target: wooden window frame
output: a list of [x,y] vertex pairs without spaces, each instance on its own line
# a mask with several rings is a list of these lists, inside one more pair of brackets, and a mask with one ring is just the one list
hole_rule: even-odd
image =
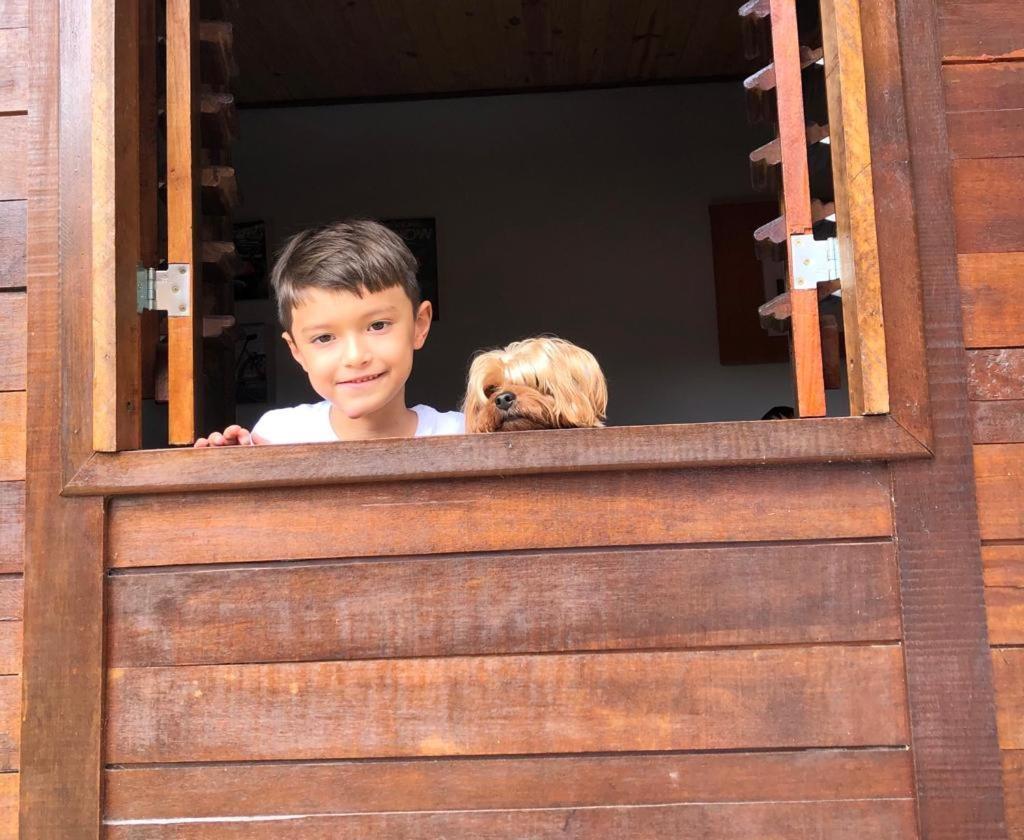
[[[902,460],[932,456],[918,241],[913,205],[903,79],[895,17],[861,13],[856,0],[827,0],[873,27],[863,38],[863,67],[869,180],[873,182],[867,213],[883,207],[887,217],[871,244],[884,312],[884,355],[888,365],[888,414],[768,422],[752,421],[567,430],[378,441],[220,449],[97,451],[103,428],[116,429],[117,399],[96,388],[71,390],[77,404],[63,404],[61,438],[63,495],[97,496],[500,475],[585,471]],[[62,266],[62,333],[92,340],[92,352],[63,356],[70,382],[123,381],[116,368],[118,347],[130,347],[136,339],[113,314],[117,308],[103,303],[134,294],[134,270],[124,252],[138,242],[129,229],[137,223],[116,199],[131,183],[137,161],[114,152],[139,129],[136,115],[124,121],[93,119],[87,153],[92,157],[92,193],[98,200],[74,209],[89,220],[93,271],[72,275]],[[117,38],[132,39],[128,28],[111,26],[97,32],[108,38],[107,46],[93,44],[93,59],[104,72],[92,74],[95,101],[105,102],[102,89],[112,89],[119,71],[118,94],[126,97],[123,72]],[[61,132],[81,133],[81,109],[70,103],[60,111]],[[121,0],[97,0],[95,5],[121,8]],[[64,179],[64,188],[77,177],[70,172]],[[94,312],[106,312],[106,320],[94,320]]]

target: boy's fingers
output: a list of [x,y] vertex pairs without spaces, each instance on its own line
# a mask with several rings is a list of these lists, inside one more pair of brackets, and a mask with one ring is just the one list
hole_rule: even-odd
[[241,434],[247,431],[238,425],[231,425],[224,430],[223,437],[230,439],[234,438],[241,440]]
[[194,448],[200,448],[209,447],[209,441],[205,438],[198,438],[194,444]]
[[266,445],[270,443],[268,439],[258,434],[252,433],[251,436],[252,443],[255,445]]
[[218,446],[223,444],[224,440],[222,435],[217,432],[213,432],[209,437],[209,442],[211,446]]

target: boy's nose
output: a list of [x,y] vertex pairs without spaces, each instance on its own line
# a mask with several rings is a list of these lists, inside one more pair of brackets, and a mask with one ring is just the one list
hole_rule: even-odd
[[495,398],[495,405],[501,410],[506,411],[516,402],[516,397],[514,393],[508,391],[498,394]]
[[362,342],[354,338],[347,341],[343,342],[342,351],[342,359],[343,363],[350,366],[364,364],[368,359],[369,355],[365,346]]

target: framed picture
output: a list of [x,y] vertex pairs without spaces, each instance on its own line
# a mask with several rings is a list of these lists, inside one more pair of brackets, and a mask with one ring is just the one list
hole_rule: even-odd
[[433,308],[433,320],[439,320],[439,311],[437,243],[435,218],[415,218],[413,219],[385,219],[380,222],[400,236],[416,258],[419,265],[418,278],[422,299],[431,301]]
[[268,342],[269,328],[265,322],[239,324],[241,338],[236,344],[235,383],[236,389],[236,403],[269,403],[272,399],[268,366]]
[[233,235],[236,252],[241,263],[241,269],[235,278],[235,299],[264,299],[269,297],[269,282],[266,237],[266,226],[263,220],[233,224]]

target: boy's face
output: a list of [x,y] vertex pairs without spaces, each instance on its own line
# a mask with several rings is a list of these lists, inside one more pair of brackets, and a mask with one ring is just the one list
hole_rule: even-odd
[[392,404],[395,399],[404,401],[404,387],[411,372],[414,352],[423,346],[431,325],[432,310],[430,302],[423,302],[416,313],[403,289],[397,286],[376,293],[364,292],[361,297],[345,291],[306,289],[303,293],[303,302],[293,309],[291,330],[282,334],[293,356],[306,372],[315,391],[349,419],[367,417]]

